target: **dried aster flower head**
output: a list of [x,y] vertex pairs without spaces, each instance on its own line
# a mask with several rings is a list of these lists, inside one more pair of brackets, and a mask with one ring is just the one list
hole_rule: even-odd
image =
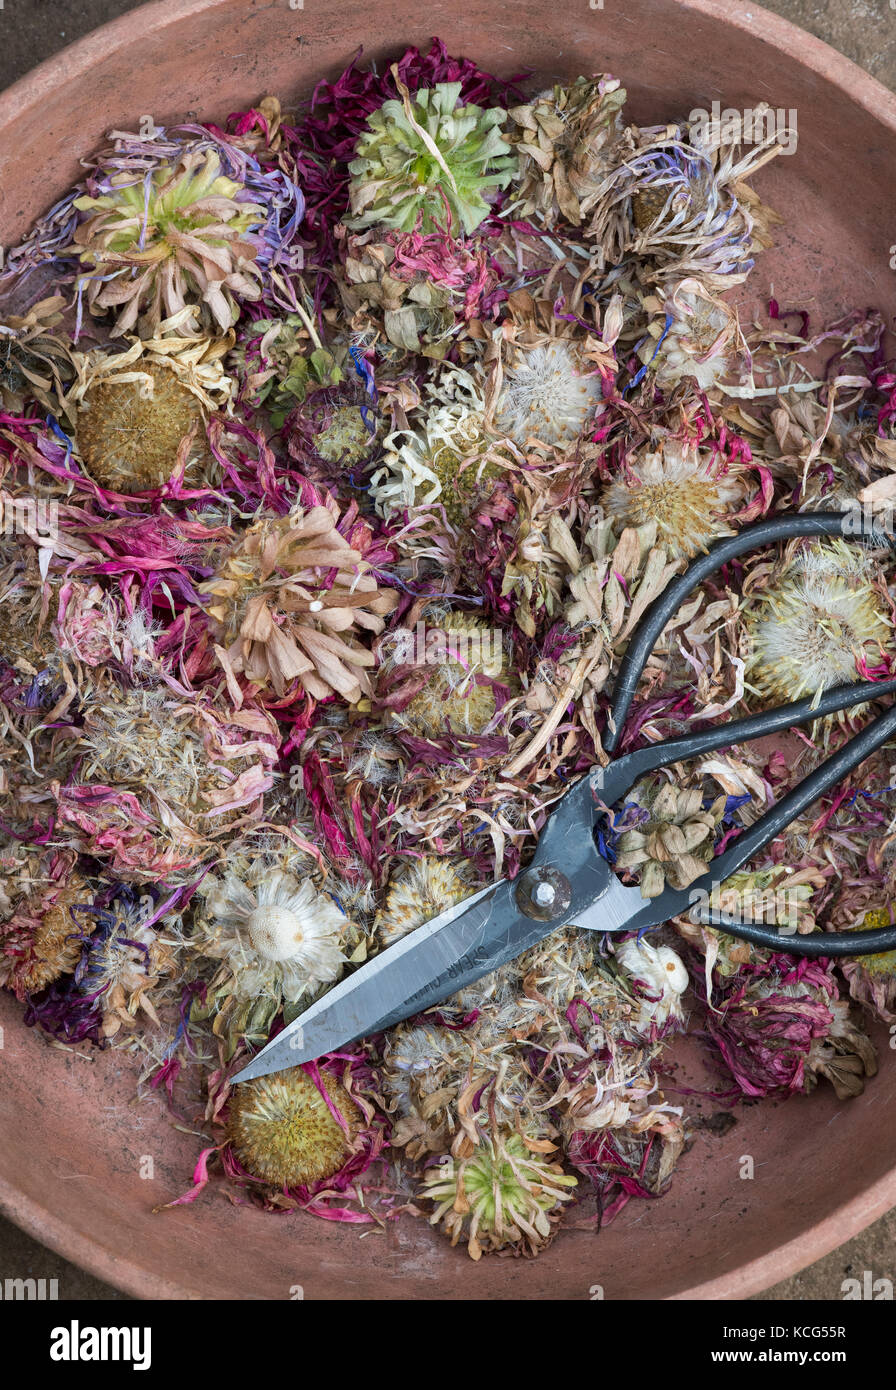
[[613,166],[626,93],[617,79],[605,74],[590,78],[580,77],[568,86],[557,85],[527,104],[509,109],[511,124],[509,139],[519,158],[518,181],[520,187],[513,206],[515,216],[535,218],[550,229],[562,220],[579,227],[591,208],[598,189]]
[[283,696],[293,683],[318,700],[336,692],[352,704],[373,691],[366,671],[376,663],[372,654],[353,637],[358,629],[378,635],[384,628],[384,617],[396,605],[395,591],[379,588],[363,557],[337,529],[338,515],[323,505],[307,509],[297,508],[285,517],[260,519],[239,537],[219,565],[215,577],[201,586],[216,639],[216,654],[228,677],[234,698],[241,698],[235,677],[241,673],[253,685]]
[[704,811],[704,796],[699,788],[682,789],[669,782],[664,782],[658,787],[645,780],[634,787],[627,800],[628,814],[637,828],[624,829],[618,840],[618,852],[614,863],[617,870],[634,870],[640,873],[641,894],[645,898],[658,897],[668,882],[680,890],[704,875],[712,857],[715,832],[724,814],[727,799],[723,793]]
[[390,877],[384,904],[377,916],[375,926],[384,947],[392,944],[410,931],[469,896],[475,890],[464,872],[464,864],[456,865],[445,859],[426,857],[399,866]]
[[330,1077],[318,1071],[316,1080],[299,1067],[241,1084],[231,1093],[226,1134],[238,1161],[250,1175],[278,1187],[308,1187],[331,1177],[343,1167],[352,1154],[354,1137],[361,1123],[361,1114],[346,1090]]
[[761,695],[786,701],[797,700],[840,684],[852,682],[879,666],[883,655],[892,647],[893,624],[888,603],[869,556],[859,548],[840,540],[805,547],[794,554],[772,586],[747,608],[745,617],[750,646],[746,676]]
[[482,1253],[510,1248],[534,1254],[549,1242],[563,1203],[570,1200],[577,1180],[546,1156],[555,1146],[541,1139],[528,1144],[523,1134],[499,1129],[484,1135],[468,1157],[445,1156],[425,1174],[420,1194],[436,1204],[430,1224],[443,1224],[454,1246],[463,1237],[472,1258],[479,1259]]
[[[74,425],[77,448],[91,477],[102,486],[127,495],[161,487],[181,467],[188,482],[196,482],[202,464],[210,459],[204,425],[209,415],[228,406],[235,386],[221,364],[232,343],[232,336],[216,340],[168,336],[149,341],[136,340],[126,352],[109,354],[97,351],[71,355],[78,378],[65,397],[64,406]],[[191,316],[181,316],[179,327],[185,327]]]
[[628,463],[625,476],[617,478],[606,489],[604,500],[610,514],[625,526],[639,527],[651,522],[657,525],[657,539],[671,556],[689,558],[706,549],[711,540],[732,533],[726,519],[744,500],[746,488],[738,469],[700,451],[695,445],[684,445],[672,439],[661,442],[657,449],[645,451]]
[[484,109],[474,104],[460,104],[461,83],[440,83],[411,97],[392,68],[402,100],[388,100],[370,116],[356,146],[355,157],[349,164],[351,213],[348,226],[358,228],[379,224],[407,232],[419,227],[426,233],[448,225],[454,235],[473,232],[489,211],[488,197],[508,185],[515,161],[500,131],[507,115],[501,108]]
[[593,371],[576,344],[568,339],[554,338],[543,344],[514,348],[505,370],[504,384],[496,408],[496,422],[499,429],[522,447],[532,438],[547,444],[569,444],[582,435],[589,421],[595,414],[602,396],[601,377]]
[[201,305],[205,319],[224,332],[238,319],[237,297],[254,301],[261,296],[254,264],[258,249],[250,231],[266,221],[265,209],[241,198],[242,184],[223,175],[219,156],[211,150],[186,150],[176,160],[160,162],[151,172],[120,170],[102,178],[97,196],[84,194],[73,202],[83,217],[74,234],[74,246],[84,267],[81,279],[91,312],[102,314],[111,309],[119,311],[114,330],[119,335],[134,329],[142,312],[150,332],[189,303]]

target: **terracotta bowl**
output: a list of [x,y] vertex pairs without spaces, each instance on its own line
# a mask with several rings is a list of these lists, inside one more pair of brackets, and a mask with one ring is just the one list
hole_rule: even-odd
[[[476,1265],[412,1217],[360,1240],[359,1231],[300,1216],[266,1216],[211,1191],[195,1205],[152,1216],[151,1209],[187,1188],[199,1141],[169,1124],[162,1109],[134,1105],[131,1067],[116,1052],[90,1057],[54,1049],[21,1025],[18,1005],[6,994],[0,1000],[4,1047],[0,1057],[0,1204],[7,1215],[62,1255],[123,1290],[146,1298],[290,1298],[299,1284],[308,1298],[581,1298],[609,1298],[742,1296],[761,1290],[828,1252],[896,1203],[896,1169],[885,1118],[896,1102],[896,1056],[880,1037],[881,1072],[860,1099],[840,1106],[827,1087],[806,1098],[742,1108],[728,1133],[702,1129],[662,1201],[631,1203],[607,1231],[568,1230],[536,1261],[485,1259]],[[619,74],[630,91],[629,115],[645,124],[721,103],[740,110],[762,100],[798,113],[798,149],[759,175],[761,192],[785,217],[776,249],[762,258],[749,286],[757,304],[773,289],[783,305],[809,308],[815,323],[838,311],[874,304],[892,316],[896,306],[896,279],[887,262],[895,239],[888,174],[896,167],[896,98],[825,45],[756,7],[722,0],[611,0],[550,6],[539,0],[475,0],[424,9],[414,0],[308,0],[306,10],[292,8],[293,0],[161,0],[101,29],[38,69],[0,98],[0,241],[9,247],[78,174],[78,160],[112,128],[131,129],[144,112],[163,124],[188,117],[221,118],[271,92],[304,95],[321,75],[335,76],[359,45],[378,58],[439,33],[449,46],[506,75],[531,68],[543,83],[603,69]],[[700,1084],[700,1061],[683,1058],[681,1084]],[[746,1155],[753,1158],[755,1177],[740,1177]]]

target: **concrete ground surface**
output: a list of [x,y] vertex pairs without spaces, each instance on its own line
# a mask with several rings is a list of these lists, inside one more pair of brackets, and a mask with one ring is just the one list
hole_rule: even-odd
[[[0,0],[0,91],[32,67],[91,30],[137,6],[140,0]],[[887,0],[764,0],[764,5],[826,41],[890,87],[896,90],[896,11]],[[844,1279],[861,1278],[867,1269],[875,1278],[888,1277],[896,1284],[896,1210],[823,1259],[757,1297],[763,1301],[840,1299]],[[0,1279],[7,1276],[58,1279],[59,1299],[123,1300],[127,1296],[104,1285],[34,1241],[10,1223],[0,1218]]]

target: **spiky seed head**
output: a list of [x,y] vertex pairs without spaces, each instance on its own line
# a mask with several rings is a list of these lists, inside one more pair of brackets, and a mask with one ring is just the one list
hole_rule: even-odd
[[142,390],[133,382],[97,381],[86,395],[76,421],[76,438],[89,475],[102,486],[126,494],[158,488],[170,478],[177,462],[178,451],[185,437],[195,428],[196,434],[192,454],[205,453],[204,417],[200,402],[172,371],[159,362],[141,364],[139,370],[149,375],[152,389]]
[[726,512],[733,510],[744,494],[743,483],[735,469],[726,471],[695,448],[682,447],[674,441],[668,441],[657,451],[645,453],[629,465],[627,476],[609,484],[604,498],[608,511],[625,526],[635,528],[655,522],[658,541],[671,556],[689,558],[706,549],[711,540],[731,533],[725,519]]
[[346,1125],[343,1129],[317,1085],[300,1067],[291,1069],[241,1084],[234,1089],[230,1103],[227,1133],[237,1159],[251,1175],[279,1187],[308,1187],[336,1174],[351,1155],[354,1137],[360,1126],[361,1114],[346,1090],[332,1079],[322,1075],[320,1084]]
[[507,367],[504,386],[498,402],[496,418],[498,428],[522,447],[531,437],[548,444],[570,443],[580,436],[602,397],[601,380],[591,369],[575,345],[562,339],[554,339],[544,345],[518,350],[515,360]]
[[871,563],[862,551],[840,540],[813,545],[799,552],[778,580],[747,613],[746,621],[751,650],[747,665],[747,678],[763,696],[791,702],[859,678],[858,662],[874,667],[880,663],[882,651],[892,646],[893,624],[879,591],[874,587]]

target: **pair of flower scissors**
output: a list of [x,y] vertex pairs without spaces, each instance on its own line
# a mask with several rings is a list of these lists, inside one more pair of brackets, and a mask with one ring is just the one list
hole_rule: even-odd
[[[603,807],[613,806],[644,774],[726,747],[780,732],[896,691],[896,678],[839,686],[822,694],[629,752],[586,774],[559,800],[546,822],[531,862],[515,879],[495,882],[407,934],[336,985],[285,1028],[234,1078],[246,1081],[318,1058],[439,1004],[564,926],[607,933],[641,933],[685,912],[741,868],[790,823],[896,733],[896,704],[875,718],[743,832],[720,856],[710,861],[706,875],[684,889],[667,888],[646,903],[637,887],[624,886],[599,852],[595,832]],[[654,601],[631,638],[618,674],[603,747],[611,754],[618,745],[641,673],[663,629],[687,596],[711,574],[744,552],[796,537],[830,537],[896,544],[892,535],[856,533],[850,512],[789,514],[758,523],[712,545]],[[699,920],[759,946],[796,956],[855,956],[896,948],[896,927],[841,933],[813,932],[800,937],[720,912],[706,912]]]

